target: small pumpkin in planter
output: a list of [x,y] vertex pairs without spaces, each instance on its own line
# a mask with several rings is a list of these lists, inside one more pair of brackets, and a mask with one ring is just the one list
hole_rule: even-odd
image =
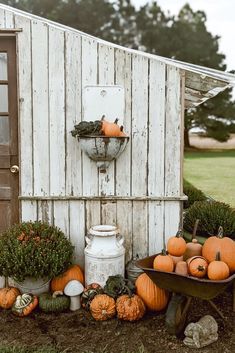
[[217,252],[216,257],[214,261],[210,262],[207,273],[208,274],[208,278],[212,280],[223,280],[229,277],[229,273],[230,273],[228,265],[220,259],[220,252]]
[[206,240],[202,248],[202,256],[206,258],[208,262],[210,262],[214,261],[217,252],[220,252],[221,260],[225,262],[229,267],[231,273],[235,272],[235,240],[234,242],[231,238],[224,236],[223,235],[223,229],[221,226],[218,231],[218,235],[216,236],[212,236],[207,239]]
[[24,293],[26,294],[18,295],[14,304],[12,307],[12,312],[17,316],[24,317],[29,315],[34,309],[38,304],[38,297],[34,295],[28,294]]
[[18,288],[14,287],[8,287],[0,289],[0,307],[6,309],[7,309],[11,308],[15,301],[18,295],[20,295],[20,292]]
[[113,123],[112,123],[104,119],[104,115],[101,120],[102,122],[102,134],[103,132],[104,136],[111,137],[119,137],[121,134],[120,126],[117,124],[118,120],[117,118]]
[[47,312],[61,312],[68,309],[70,305],[70,301],[69,297],[65,296],[62,291],[58,291],[51,294],[52,293],[44,293],[39,296],[39,307],[42,311]]
[[207,273],[208,263],[206,259],[204,257],[200,256],[195,256],[187,260],[189,274],[193,276],[194,277],[201,278],[205,277]]
[[68,268],[65,272],[60,275],[56,277],[51,280],[51,291],[53,292],[60,291],[64,291],[64,289],[68,282],[69,282],[72,280],[77,280],[83,284],[84,284],[84,275],[82,270],[78,264],[76,264]]
[[177,256],[182,256],[184,253],[186,249],[186,242],[182,236],[182,232],[183,231],[179,230],[176,235],[169,238],[167,242],[167,250],[170,255]]
[[116,309],[115,300],[111,297],[105,294],[99,294],[94,297],[90,304],[90,311],[94,319],[98,321],[104,321],[114,317],[116,314]]
[[137,295],[130,296],[126,294],[119,297],[118,298],[116,302],[116,306],[117,314],[118,318],[123,320],[130,321],[136,321],[142,318],[145,312],[145,305],[141,298]]
[[183,257],[185,261],[189,258],[195,256],[201,256],[202,254],[202,245],[198,243],[198,241],[196,238],[196,233],[199,221],[199,219],[197,219],[194,226],[191,242],[187,243],[186,245],[186,249],[184,254]]
[[101,286],[97,283],[92,283],[85,287],[83,292],[81,296],[81,304],[84,309],[89,310],[90,304],[91,302],[97,294],[102,294],[103,292],[103,290]]
[[154,260],[153,264],[153,268],[156,270],[168,272],[172,272],[174,269],[174,263],[172,258],[166,253],[165,249],[163,249],[161,254],[157,255]]
[[154,311],[161,311],[167,306],[168,302],[169,295],[167,291],[156,286],[154,282],[151,280],[147,274],[143,273],[137,279],[135,283],[136,287],[136,291],[137,295],[141,298],[148,309]]

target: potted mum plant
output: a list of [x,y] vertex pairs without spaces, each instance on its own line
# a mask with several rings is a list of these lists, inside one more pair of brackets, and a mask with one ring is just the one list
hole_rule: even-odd
[[23,292],[32,292],[35,294],[39,294],[49,288],[50,279],[56,276],[67,269],[72,262],[73,250],[74,247],[61,230],[48,224],[38,221],[34,222],[26,222],[14,225],[0,235],[0,276],[10,277],[9,283],[18,287]]

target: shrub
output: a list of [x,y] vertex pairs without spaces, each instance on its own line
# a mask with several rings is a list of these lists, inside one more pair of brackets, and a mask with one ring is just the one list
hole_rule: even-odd
[[186,211],[184,219],[184,230],[191,233],[193,232],[193,229],[196,219],[200,220],[197,230],[197,235],[208,237],[212,235],[217,235],[219,226],[222,226],[224,230],[224,235],[235,239],[235,212],[230,206],[226,204],[221,202],[211,201],[197,201]]
[[0,275],[11,277],[18,281],[23,281],[26,277],[43,278],[51,278],[56,276],[68,268],[72,261],[73,251],[73,246],[60,229],[41,222],[26,222],[14,225],[3,233],[0,237]]
[[205,201],[206,199],[206,197],[204,193],[199,189],[198,189],[190,183],[188,181],[184,180],[183,184],[183,188],[184,194],[188,196],[188,200],[184,201],[183,207],[186,209],[193,205],[195,201]]

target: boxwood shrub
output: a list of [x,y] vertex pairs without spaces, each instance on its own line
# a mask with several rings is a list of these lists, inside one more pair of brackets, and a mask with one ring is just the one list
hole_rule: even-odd
[[235,211],[229,205],[222,202],[212,201],[197,201],[185,212],[184,221],[184,230],[192,234],[193,229],[196,219],[200,220],[197,231],[197,235],[208,237],[213,235],[217,235],[218,230],[219,226],[222,226],[224,230],[224,235],[235,239]]
[[198,189],[193,185],[186,180],[184,178],[183,187],[184,194],[188,196],[188,200],[184,201],[183,207],[186,209],[193,205],[195,201],[205,201],[206,199],[206,195],[199,189]]

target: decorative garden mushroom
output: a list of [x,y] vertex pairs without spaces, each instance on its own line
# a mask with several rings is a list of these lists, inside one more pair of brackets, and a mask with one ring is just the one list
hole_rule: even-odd
[[70,297],[70,310],[73,311],[79,310],[81,306],[80,295],[83,292],[84,288],[82,284],[77,280],[70,280],[72,281],[68,282],[64,289],[64,294]]

